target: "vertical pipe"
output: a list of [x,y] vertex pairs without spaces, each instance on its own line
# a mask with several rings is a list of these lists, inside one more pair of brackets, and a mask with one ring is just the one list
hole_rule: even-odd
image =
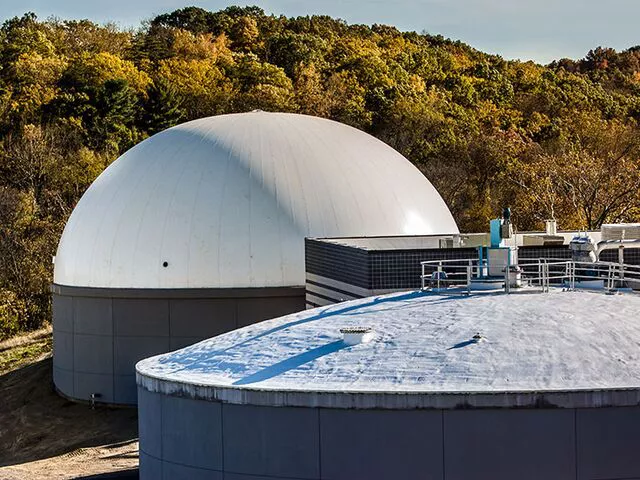
[[510,292],[510,287],[509,270],[509,266],[507,265],[505,269],[505,291],[508,295]]

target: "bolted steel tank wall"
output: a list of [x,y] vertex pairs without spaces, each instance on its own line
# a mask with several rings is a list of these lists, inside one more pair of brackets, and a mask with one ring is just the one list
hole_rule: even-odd
[[71,287],[53,285],[53,377],[56,388],[60,394],[73,400],[90,401],[92,394],[97,394],[95,401],[108,404],[136,405],[135,363],[143,358],[181,348],[207,338],[266,319],[276,317],[304,309],[304,288],[288,287],[236,289],[117,289]]
[[366,410],[302,407],[277,407],[224,403],[162,394],[139,387],[140,475],[141,480],[161,479],[205,479],[262,480],[279,478],[291,480],[326,479],[400,479],[419,478],[452,480],[473,478],[498,480],[503,479],[601,479],[640,478],[640,438],[640,407],[570,408],[530,408]]

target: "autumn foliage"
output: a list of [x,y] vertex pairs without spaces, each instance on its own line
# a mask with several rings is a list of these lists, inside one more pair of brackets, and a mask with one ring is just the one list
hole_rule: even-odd
[[519,230],[542,228],[544,219],[556,218],[561,228],[597,228],[604,222],[640,220],[640,46],[621,52],[597,47],[580,60],[561,59],[547,66],[503,59],[438,36],[399,31],[393,27],[352,25],[324,16],[290,18],[268,15],[256,7],[231,7],[215,13],[192,7],[155,17],[134,31],[82,21],[38,20],[32,13],[5,22],[0,32],[0,337],[38,326],[50,317],[49,285],[52,279],[52,258],[65,221],[85,189],[110,162],[141,140],[177,123],[206,116],[257,109],[305,113],[330,118],[363,129],[395,147],[427,175],[446,201],[463,231],[481,231],[508,204]]

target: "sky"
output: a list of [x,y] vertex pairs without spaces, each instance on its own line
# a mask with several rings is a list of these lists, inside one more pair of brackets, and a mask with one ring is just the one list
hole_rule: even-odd
[[[290,16],[322,14],[340,18],[352,23],[393,25],[400,29],[441,35],[456,40],[461,40],[482,51],[501,55],[509,59],[534,60],[543,64],[562,57],[582,58],[589,50],[598,46],[606,46],[621,50],[640,44],[637,21],[640,15],[640,0],[503,0],[255,0],[247,4],[260,6],[268,13]],[[247,0],[226,1],[221,0],[112,0],[95,2],[88,0],[0,0],[0,19],[4,20],[31,10],[41,18],[53,16],[65,19],[79,19],[86,18],[99,23],[114,22],[123,27],[138,27],[141,21],[183,7],[193,5],[214,11],[230,5],[245,5]]]

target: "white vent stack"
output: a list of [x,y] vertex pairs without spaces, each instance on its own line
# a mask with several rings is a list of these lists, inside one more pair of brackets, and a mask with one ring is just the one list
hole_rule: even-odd
[[374,338],[374,333],[372,329],[368,327],[348,327],[344,328],[341,328],[340,331],[343,335],[343,340],[345,344],[350,345],[356,345],[362,343],[367,343]]
[[545,220],[545,231],[546,235],[556,235],[557,233],[557,224],[555,219]]

